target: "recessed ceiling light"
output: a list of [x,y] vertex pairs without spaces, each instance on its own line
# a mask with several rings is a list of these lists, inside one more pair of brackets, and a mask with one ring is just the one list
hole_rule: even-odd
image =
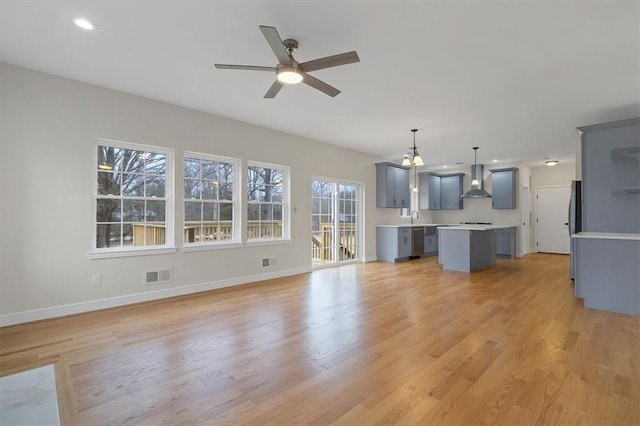
[[558,164],[560,162],[557,160],[549,160],[545,161],[545,163],[547,166],[554,166]]
[[498,159],[493,159],[493,161],[492,159],[493,163],[497,163],[498,161]]
[[444,165],[443,168],[448,168],[448,166],[446,165]]
[[93,24],[87,20],[85,19],[79,18],[74,20],[75,25],[83,29],[88,30],[92,30],[95,28]]

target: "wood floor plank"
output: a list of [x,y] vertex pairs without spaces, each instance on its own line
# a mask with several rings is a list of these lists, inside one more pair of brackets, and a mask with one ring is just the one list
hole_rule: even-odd
[[62,424],[72,425],[149,424],[336,424],[463,425],[482,424],[524,425],[539,424],[640,425],[640,318],[584,308],[574,296],[567,255],[532,254],[522,259],[499,259],[497,266],[470,274],[442,270],[435,257],[397,264],[373,262],[319,270],[313,273],[9,327],[0,328],[0,376],[54,363]]

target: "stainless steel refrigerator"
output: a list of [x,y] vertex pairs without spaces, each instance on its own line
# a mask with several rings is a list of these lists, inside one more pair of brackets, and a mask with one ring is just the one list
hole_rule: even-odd
[[[569,208],[568,227],[570,236],[571,235],[582,231],[582,192],[581,181],[572,181],[571,186],[571,195]],[[575,280],[576,260],[575,254],[576,252],[577,240],[571,237],[570,246],[571,279]]]

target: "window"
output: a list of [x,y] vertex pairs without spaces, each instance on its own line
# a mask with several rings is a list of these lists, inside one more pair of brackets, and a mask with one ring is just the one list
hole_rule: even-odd
[[249,162],[247,180],[247,214],[247,241],[289,239],[288,223],[289,177],[289,168],[285,166],[280,166],[261,163]]
[[239,241],[239,234],[237,225],[239,221],[237,212],[240,160],[218,157],[203,154],[185,153],[184,167],[184,245],[197,244],[216,244],[233,243]]
[[95,228],[94,249],[101,251],[133,250],[171,246],[173,241],[171,224],[172,200],[170,196],[172,192],[172,151],[160,148],[109,141],[99,140],[97,144],[95,168],[96,185],[95,200]]

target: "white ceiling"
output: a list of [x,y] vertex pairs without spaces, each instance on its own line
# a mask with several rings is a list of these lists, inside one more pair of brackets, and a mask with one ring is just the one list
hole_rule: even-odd
[[[473,163],[473,146],[480,146],[478,162],[518,160],[540,165],[545,158],[572,160],[579,143],[574,127],[640,115],[640,2],[584,1],[541,2],[313,1],[0,1],[0,60],[19,65],[215,114],[400,161],[412,141],[411,128],[418,128],[417,143],[427,165]],[[273,101],[261,98],[275,79],[267,72],[215,70],[214,63],[276,66],[277,61],[257,26],[276,26],[282,38],[296,38],[301,45],[294,56],[300,62],[356,49],[362,62],[311,73],[343,91],[334,99],[304,84],[285,87]],[[77,17],[87,18],[98,27],[92,33],[78,29],[72,22]]]

